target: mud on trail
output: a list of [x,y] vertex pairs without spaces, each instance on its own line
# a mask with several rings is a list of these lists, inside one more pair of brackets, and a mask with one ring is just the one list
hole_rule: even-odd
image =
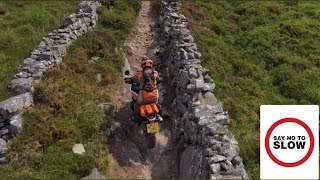
[[[176,148],[172,134],[172,120],[168,117],[164,117],[164,121],[161,125],[161,132],[156,134],[156,146],[153,150],[148,148],[143,133],[142,125],[132,124],[130,120],[131,111],[129,103],[131,98],[130,89],[130,85],[123,84],[123,89],[119,91],[114,100],[117,104],[117,121],[114,125],[112,135],[109,140],[109,149],[110,149],[108,178],[135,179],[143,179],[178,178],[178,169]],[[160,36],[156,31],[159,21],[159,17],[152,9],[151,1],[142,1],[142,8],[138,16],[135,24],[129,37],[124,45],[126,49],[126,62],[123,71],[130,70],[131,75],[140,69],[140,62],[144,54],[156,61],[155,64],[159,64],[159,57],[157,57],[156,52],[159,48]],[[159,101],[163,106],[163,96],[165,93],[165,84],[160,84],[158,88],[160,97]],[[156,68],[159,72],[161,77],[161,69]]]

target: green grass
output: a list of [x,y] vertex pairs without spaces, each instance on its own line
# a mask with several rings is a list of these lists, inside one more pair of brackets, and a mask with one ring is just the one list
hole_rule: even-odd
[[[108,169],[108,156],[107,137],[102,134],[102,126],[111,124],[114,119],[113,115],[109,113],[105,114],[99,109],[98,104],[112,101],[112,95],[122,82],[120,74],[121,68],[123,61],[122,52],[116,49],[122,45],[137,14],[140,2],[135,0],[136,6],[132,5],[133,1],[119,0],[116,7],[110,12],[104,7],[99,8],[100,18],[98,26],[95,30],[76,40],[64,58],[62,63],[58,68],[54,68],[45,73],[45,77],[40,83],[35,86],[35,99],[36,103],[35,107],[22,114],[25,120],[23,126],[23,133],[12,140],[11,146],[11,150],[8,156],[11,160],[8,164],[0,166],[0,172],[7,172],[2,175],[2,179],[78,179],[89,174],[93,167],[97,167],[102,174],[106,174]],[[126,17],[127,22],[120,26],[116,23],[111,23],[105,24],[106,18],[110,18],[102,14],[112,14],[112,17]],[[77,155],[72,152],[72,148],[75,143],[83,143],[86,151],[84,156]],[[102,57],[97,63],[90,63],[89,60],[93,55]],[[102,77],[102,81],[98,82],[95,77],[99,72]]]
[[36,47],[41,40],[43,36],[47,35],[47,34],[60,26],[60,22],[67,16],[72,13],[74,13],[77,5],[80,1],[52,1],[48,2],[34,1],[16,1],[12,2],[8,1],[0,1],[0,32],[1,30],[0,39],[0,67],[1,71],[0,76],[0,101],[10,97],[12,95],[7,88],[8,84],[17,70],[19,65],[23,62],[23,60],[29,56],[31,51]]
[[188,25],[202,54],[203,65],[210,70],[210,74],[217,86],[214,92],[232,117],[231,129],[240,143],[241,155],[250,178],[259,180],[259,109],[261,104],[320,104],[319,82],[320,62],[320,25],[319,21],[320,13],[320,4],[316,2],[306,2],[288,1],[284,2],[264,1],[240,1],[204,1],[183,2],[181,13],[188,17]]

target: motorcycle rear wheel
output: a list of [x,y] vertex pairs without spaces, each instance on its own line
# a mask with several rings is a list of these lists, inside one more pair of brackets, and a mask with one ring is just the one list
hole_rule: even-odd
[[155,146],[156,142],[156,138],[155,133],[146,133],[146,137],[147,143],[149,149],[153,149]]

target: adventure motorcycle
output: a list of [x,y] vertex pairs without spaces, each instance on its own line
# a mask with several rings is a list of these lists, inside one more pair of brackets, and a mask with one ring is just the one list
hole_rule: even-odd
[[135,83],[132,81],[132,77],[128,77],[130,73],[128,72],[130,71],[125,71],[126,78],[124,78],[124,81],[129,84],[131,84],[131,90],[132,100],[130,104],[131,106],[132,112],[132,116],[131,121],[140,125],[142,122],[144,125],[144,134],[147,141],[148,147],[151,149],[155,147],[156,138],[155,134],[159,132],[160,132],[160,124],[158,123],[162,122],[162,117],[159,115],[160,111],[158,106],[156,103],[146,104],[141,104],[139,108],[139,112],[135,111],[134,108],[134,102],[135,104],[141,89],[139,85],[140,84]]

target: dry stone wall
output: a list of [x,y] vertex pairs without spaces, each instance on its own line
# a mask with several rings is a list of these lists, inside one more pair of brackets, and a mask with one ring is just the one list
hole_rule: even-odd
[[77,7],[75,12],[62,21],[60,28],[48,34],[48,36],[44,37],[38,46],[31,53],[30,57],[26,58],[11,81],[9,87],[17,96],[8,99],[4,101],[0,102],[0,164],[7,162],[5,155],[8,151],[7,144],[11,137],[15,135],[21,131],[23,120],[21,113],[23,109],[33,105],[33,98],[32,94],[33,90],[33,84],[39,81],[46,70],[60,63],[63,57],[72,43],[72,41],[83,35],[94,28],[98,19],[98,17],[96,10],[100,5],[100,3],[93,1],[82,1]]
[[228,113],[224,111],[220,103],[216,98],[213,93],[215,85],[209,75],[209,71],[201,66],[200,58],[201,54],[198,50],[193,38],[190,32],[187,28],[187,21],[185,16],[178,13],[179,9],[179,2],[173,1],[163,1],[161,9],[161,20],[163,24],[163,30],[165,42],[161,45],[164,50],[162,59],[162,63],[167,69],[171,82],[171,88],[175,87],[175,98],[171,104],[170,109],[174,110],[173,115],[175,120],[174,124],[175,130],[175,137],[184,148],[180,158],[180,173],[179,177],[182,179],[223,179],[227,178],[236,179],[248,179],[241,157],[239,155],[239,150],[238,143],[233,135],[228,128],[228,124],[230,121]]

